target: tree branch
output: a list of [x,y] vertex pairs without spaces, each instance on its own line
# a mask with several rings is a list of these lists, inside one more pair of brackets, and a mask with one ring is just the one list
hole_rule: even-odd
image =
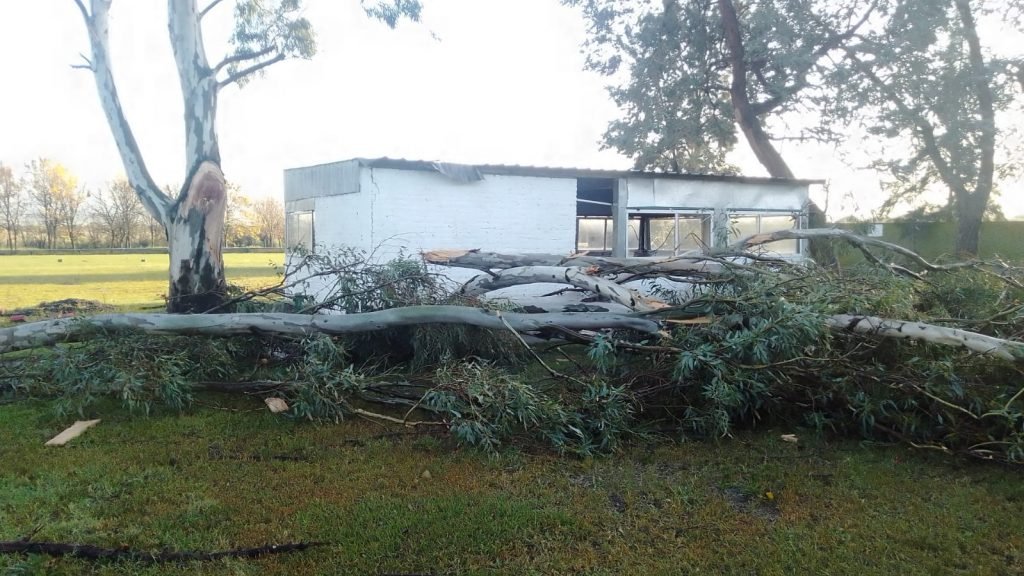
[[159,188],[148,172],[137,142],[122,109],[110,64],[108,44],[108,21],[110,0],[92,0],[92,14],[86,10],[82,0],[75,0],[82,14],[89,36],[92,54],[90,65],[95,80],[101,103],[120,155],[129,181],[151,216],[165,226],[168,220],[167,214],[171,201]]
[[199,13],[198,18],[201,20],[209,12],[220,3],[223,1],[221,0],[212,0],[212,2],[208,5]]
[[93,70],[93,65],[91,60],[83,54],[78,54],[85,63],[86,64],[72,64],[70,65],[72,69],[82,69]]
[[81,12],[84,19],[88,25],[91,18],[89,13],[82,0],[73,0],[78,7]]
[[911,121],[921,139],[925,151],[931,160],[940,176],[950,189],[958,193],[966,192],[963,181],[955,174],[947,161],[942,154],[942,149],[934,132],[934,128],[921,114],[914,110],[882,79],[851,49],[845,49],[848,58],[856,67],[900,112]]
[[789,88],[784,90],[773,89],[759,68],[754,70],[755,75],[759,81],[772,96],[769,100],[752,105],[756,115],[762,115],[771,111],[783,103],[785,99],[803,89],[809,85],[808,76],[820,58],[837,49],[845,42],[855,37],[858,31],[867,21],[877,7],[877,2],[873,2],[857,22],[841,33],[832,33],[828,39],[812,53],[813,58],[805,65],[799,68],[794,74],[795,80]]
[[269,54],[276,50],[276,46],[270,46],[259,51],[236,54],[225,58],[213,68],[213,74],[217,74],[221,70],[227,66],[248,60],[260,58]]
[[278,53],[271,59],[258,63],[236,72],[225,79],[217,83],[217,88],[219,89],[237,81],[244,77],[254,73],[266,67],[286,59],[284,53]]

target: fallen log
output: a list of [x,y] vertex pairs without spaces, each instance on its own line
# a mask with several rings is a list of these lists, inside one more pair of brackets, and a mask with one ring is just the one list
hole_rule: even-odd
[[578,267],[538,266],[525,266],[505,269],[495,273],[477,275],[460,288],[460,293],[471,296],[479,296],[502,288],[539,283],[548,283],[565,284],[584,289],[634,310],[644,312],[656,310],[668,306],[664,302],[644,296],[634,290],[590,273],[591,270]]
[[842,315],[835,315],[827,318],[826,324],[833,330],[892,338],[917,340],[935,344],[965,348],[977,353],[1015,362],[1024,362],[1024,343],[997,338],[969,331],[917,322],[886,319],[872,316]]
[[730,271],[730,266],[714,258],[697,255],[668,258],[624,258],[593,256],[583,254],[571,256],[532,253],[522,254],[504,254],[474,250],[439,250],[429,251],[422,254],[424,261],[430,264],[475,269],[487,272],[529,266],[579,267],[593,269],[602,274],[636,274],[656,273],[703,276],[710,275],[719,275]]
[[458,324],[498,330],[507,329],[505,323],[522,333],[535,333],[560,327],[576,330],[627,329],[653,334],[659,333],[659,322],[640,317],[610,313],[555,313],[527,314],[458,306],[412,306],[358,314],[336,315],[311,315],[276,313],[258,313],[211,315],[146,314],[142,313],[107,314],[71,319],[60,319],[24,324],[0,329],[0,354],[87,338],[98,329],[135,330],[151,334],[207,335],[220,337],[251,334],[272,334],[302,337],[318,333],[331,334],[349,334],[375,331],[408,326],[431,324]]

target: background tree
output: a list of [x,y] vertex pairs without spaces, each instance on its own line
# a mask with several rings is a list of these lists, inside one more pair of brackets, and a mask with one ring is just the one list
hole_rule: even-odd
[[285,219],[284,205],[279,199],[268,197],[263,197],[253,201],[251,215],[251,219],[260,243],[264,247],[283,247]]
[[[149,214],[165,228],[170,256],[168,312],[201,312],[218,306],[224,299],[226,284],[221,250],[227,193],[221,162],[215,119],[219,91],[234,84],[242,85],[274,64],[288,58],[310,58],[315,52],[315,41],[311,23],[302,16],[302,0],[237,0],[234,4],[234,31],[230,39],[231,53],[213,65],[208,60],[202,34],[202,19],[223,1],[212,0],[201,10],[195,0],[168,0],[168,27],[185,107],[185,181],[177,196],[164,194],[150,175],[122,107],[114,80],[109,52],[109,17],[112,0],[74,0],[82,15],[90,40],[91,56],[82,67],[92,71],[104,111],[122,159],[128,179]],[[368,14],[394,26],[402,15],[417,19],[420,7],[418,0],[389,0],[365,7]]]
[[[761,164],[772,177],[792,178],[794,174],[775,146],[767,124],[822,100],[823,88],[814,81],[829,66],[828,54],[849,42],[873,10],[867,1],[809,2],[802,0],[761,0],[739,3],[729,0],[667,0],[657,4],[641,0],[564,0],[565,4],[581,6],[590,28],[586,47],[588,68],[613,78],[621,78],[625,69],[629,80],[610,88],[611,96],[623,110],[624,118],[612,122],[603,143],[633,158],[636,167],[698,172],[734,172],[725,159],[738,140],[737,127]],[[826,126],[812,126],[789,136],[832,140],[836,135]]]
[[12,250],[17,249],[19,237],[21,233],[22,220],[27,204],[23,190],[24,186],[20,179],[16,178],[11,167],[0,163],[0,222],[6,234],[7,247]]
[[92,209],[93,217],[100,222],[109,240],[110,247],[128,248],[132,246],[133,235],[139,230],[145,216],[145,212],[140,200],[128,181],[124,179],[119,179],[110,183],[105,190],[100,191],[96,196]]
[[62,221],[61,216],[62,198],[73,193],[77,185],[77,179],[62,165],[45,158],[41,158],[30,162],[27,168],[30,180],[29,195],[40,223],[45,233],[45,247],[49,249],[56,249],[59,236],[59,232]]
[[60,193],[56,196],[57,212],[60,227],[63,227],[72,249],[76,249],[79,232],[81,209],[88,196],[84,187],[69,187],[60,189]]
[[946,204],[938,208],[953,215],[957,223],[956,251],[977,255],[981,222],[989,210],[997,182],[1017,168],[1011,164],[997,162],[1000,150],[1019,146],[1019,136],[1008,132],[1010,115],[1000,124],[997,118],[1011,107],[1017,86],[1018,56],[1000,55],[984,42],[978,19],[989,17],[987,31],[998,34],[998,21],[993,19],[993,11],[1021,12],[1024,2],[1011,0],[1001,3],[961,0],[941,4],[930,0],[890,0],[879,3],[878,19],[856,36],[857,43],[845,46],[845,58],[831,83],[838,89],[832,111],[839,121],[858,121],[870,135],[887,144],[884,156],[874,162],[874,167],[888,176],[888,190],[893,194],[882,210],[888,210],[901,201],[915,201],[926,191],[945,188]]

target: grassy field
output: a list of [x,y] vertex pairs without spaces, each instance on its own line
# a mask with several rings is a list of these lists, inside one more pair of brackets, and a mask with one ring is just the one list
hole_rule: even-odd
[[16,540],[38,529],[35,538],[148,549],[217,549],[301,540],[326,541],[326,547],[258,560],[226,560],[182,566],[148,566],[63,559],[0,557],[0,572],[60,574],[726,574],[1019,574],[1024,572],[1024,483],[1017,472],[900,448],[803,438],[795,445],[781,441],[777,430],[710,444],[635,446],[616,456],[584,461],[512,451],[497,459],[458,449],[433,436],[412,436],[362,421],[317,426],[269,414],[259,400],[208,396],[203,407],[189,414],[130,419],[118,410],[101,408],[91,415],[104,421],[64,448],[45,448],[42,443],[70,422],[55,420],[47,402],[22,402],[0,407],[0,540]]
[[[119,307],[136,308],[161,305],[167,290],[168,255],[164,254],[120,254],[116,255],[18,255],[0,256],[0,310],[31,306],[41,302],[72,298],[92,300]],[[228,253],[224,256],[228,282],[251,288],[274,282],[283,263],[283,254]]]

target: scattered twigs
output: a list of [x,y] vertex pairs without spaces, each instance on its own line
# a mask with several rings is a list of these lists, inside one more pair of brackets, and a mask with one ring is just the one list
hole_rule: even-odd
[[901,246],[874,238],[861,236],[843,229],[791,229],[749,236],[733,245],[731,249],[742,250],[780,240],[805,239],[836,239],[844,241],[862,250],[868,247],[877,247],[902,256],[908,259],[928,271],[946,271],[958,269],[975,267],[980,263],[976,260],[944,264],[935,264],[925,259],[913,251]]
[[586,387],[586,383],[576,378],[564,374],[550,367],[543,359],[522,337],[504,318],[499,311],[498,316],[509,331],[512,332],[523,346],[546,371],[554,377],[566,381],[572,382],[578,385]]
[[35,541],[28,538],[22,540],[0,542],[0,554],[39,554],[60,557],[71,557],[90,560],[127,560],[144,563],[180,563],[196,561],[210,561],[225,558],[255,558],[268,555],[296,552],[328,544],[324,542],[301,542],[262,546],[253,548],[239,548],[228,550],[211,552],[199,551],[172,551],[150,552],[125,547],[107,548],[85,544],[57,542]]
[[393,417],[386,415],[357,408],[353,408],[352,413],[368,418],[401,425],[411,428],[415,428],[421,426],[430,426],[447,427],[447,423],[435,421],[410,421],[406,419]]

